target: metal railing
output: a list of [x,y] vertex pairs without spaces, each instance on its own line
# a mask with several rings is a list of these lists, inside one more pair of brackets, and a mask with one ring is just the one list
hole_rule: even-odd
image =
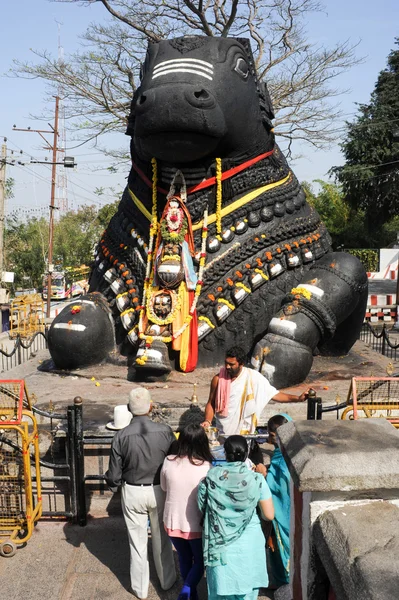
[[15,339],[13,348],[9,353],[0,346],[0,372],[6,372],[28,361],[35,354],[40,350],[48,348],[47,339],[47,331],[42,332],[37,332],[30,338],[26,340],[19,335]]
[[394,334],[389,335],[389,332],[393,330],[390,326],[389,330],[384,322],[381,328],[373,327],[370,323],[366,322],[362,326],[360,333],[359,339],[374,350],[391,359],[396,361],[399,356],[399,337]]

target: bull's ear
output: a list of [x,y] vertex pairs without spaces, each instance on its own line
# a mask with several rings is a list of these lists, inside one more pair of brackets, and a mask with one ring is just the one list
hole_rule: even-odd
[[275,118],[275,116],[269,92],[267,86],[265,82],[259,82],[261,94],[263,96],[264,102],[264,108],[268,118],[271,120]]
[[127,128],[125,132],[125,134],[131,137],[133,137],[134,133],[135,115],[135,107],[137,99],[138,93],[138,89],[136,89],[134,93],[133,99],[131,103],[130,110],[130,112],[127,119]]

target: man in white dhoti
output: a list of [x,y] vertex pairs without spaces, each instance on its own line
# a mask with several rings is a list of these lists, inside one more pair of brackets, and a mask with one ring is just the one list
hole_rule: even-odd
[[205,408],[205,419],[202,424],[205,428],[210,426],[214,417],[220,433],[226,435],[233,435],[254,432],[258,421],[264,408],[271,399],[281,403],[294,402],[301,402],[306,400],[306,392],[298,396],[281,392],[274,388],[262,374],[250,368],[244,366],[246,357],[244,352],[239,346],[229,349],[226,353],[225,366],[220,370],[219,374],[214,376],[211,383],[209,399]]

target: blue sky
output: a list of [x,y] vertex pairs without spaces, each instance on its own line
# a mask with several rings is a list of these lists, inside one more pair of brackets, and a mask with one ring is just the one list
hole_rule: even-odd
[[[310,41],[328,46],[347,39],[359,43],[357,54],[365,57],[364,63],[356,66],[336,79],[335,86],[344,89],[350,88],[350,92],[339,99],[345,118],[351,120],[356,112],[356,104],[368,101],[380,70],[385,67],[388,54],[394,47],[394,38],[399,35],[399,0],[381,0],[378,4],[369,0],[325,0],[325,12],[310,14],[307,19],[307,29]],[[38,134],[12,131],[13,126],[49,129],[47,122],[35,122],[29,115],[40,114],[52,104],[46,103],[46,86],[42,80],[13,79],[2,77],[0,81],[0,142],[6,135],[9,152],[23,150],[22,160],[26,166],[8,167],[7,175],[15,179],[15,198],[9,201],[7,209],[23,211],[35,209],[35,214],[46,213],[50,195],[50,166],[29,164],[30,156],[41,160],[47,155],[50,161],[50,154],[42,149],[43,144]],[[6,73],[13,59],[35,61],[31,49],[46,50],[57,56],[59,30],[65,56],[79,49],[79,36],[92,21],[103,22],[108,18],[105,9],[96,2],[89,7],[66,3],[53,3],[46,0],[16,0],[3,4],[0,31],[0,74]],[[110,199],[105,196],[100,198],[93,193],[96,187],[117,186],[123,189],[127,172],[111,176],[105,169],[108,163],[96,149],[87,145],[69,152],[76,157],[79,166],[73,171],[68,169],[68,205],[74,208],[85,203],[105,204]],[[343,136],[341,120],[337,125],[337,143],[324,152],[311,150],[308,146],[296,144],[293,152],[304,156],[291,165],[299,179],[311,181],[318,178],[327,178],[326,173],[333,166],[343,162],[338,145]],[[128,139],[122,133],[116,141],[118,146],[128,145]],[[76,144],[67,138],[67,147]]]

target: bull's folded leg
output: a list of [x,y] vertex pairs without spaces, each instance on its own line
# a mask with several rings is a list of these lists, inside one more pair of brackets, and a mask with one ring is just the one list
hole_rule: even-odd
[[343,253],[331,253],[322,258],[305,276],[301,283],[290,292],[283,301],[282,307],[269,324],[267,334],[256,344],[251,361],[253,366],[264,374],[275,387],[282,388],[304,381],[312,365],[313,353],[318,346],[324,354],[347,353],[355,341],[364,312],[367,299],[367,278],[360,261],[351,255]]

